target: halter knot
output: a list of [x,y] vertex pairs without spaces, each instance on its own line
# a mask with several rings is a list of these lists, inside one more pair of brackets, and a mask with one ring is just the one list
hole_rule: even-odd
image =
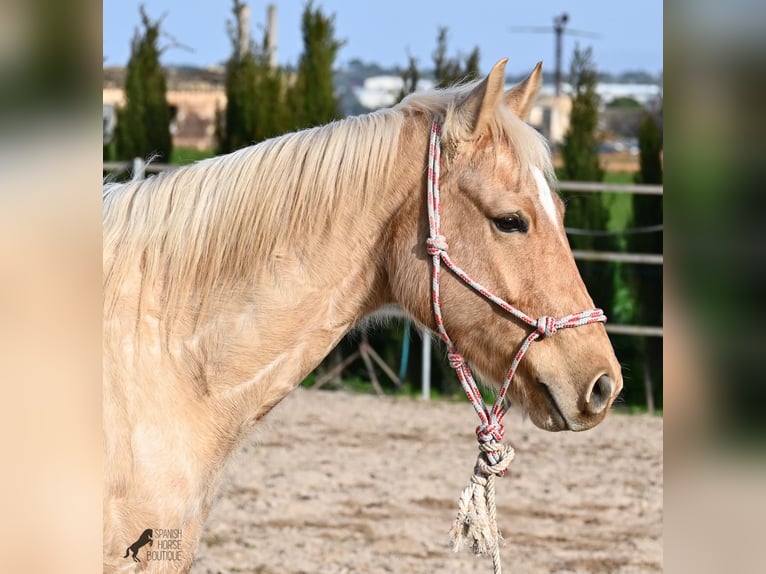
[[443,235],[440,234],[433,237],[426,238],[426,251],[429,255],[433,256],[438,255],[448,250],[448,245],[446,239]]
[[543,338],[552,336],[557,332],[558,328],[557,321],[554,317],[546,316],[542,316],[537,320],[536,325],[536,330]]
[[477,470],[486,477],[493,475],[499,477],[504,476],[510,464],[515,456],[515,451],[511,445],[498,442],[480,443],[480,449],[481,453],[478,458],[476,466],[474,470],[474,478]]
[[448,361],[450,365],[453,369],[457,370],[461,368],[465,362],[464,358],[460,353],[456,352],[451,352],[447,354]]
[[476,429],[477,438],[480,444],[484,444],[494,442],[500,442],[503,438],[505,434],[505,426],[498,422],[491,422],[479,425]]

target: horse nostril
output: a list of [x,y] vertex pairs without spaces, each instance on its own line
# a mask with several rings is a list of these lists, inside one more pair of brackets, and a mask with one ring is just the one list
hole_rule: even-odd
[[615,389],[615,384],[609,376],[605,375],[600,375],[594,382],[591,387],[585,407],[585,411],[589,414],[594,415],[600,414],[608,405]]

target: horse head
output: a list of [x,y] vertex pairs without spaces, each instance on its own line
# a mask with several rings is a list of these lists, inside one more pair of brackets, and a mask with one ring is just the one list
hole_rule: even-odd
[[[504,86],[505,60],[499,61],[485,79],[460,88],[445,91],[440,110],[441,158],[438,167],[440,234],[435,242],[426,207],[426,181],[421,181],[420,191],[408,198],[409,205],[399,211],[391,227],[387,273],[394,298],[418,320],[436,331],[440,320],[454,345],[484,379],[500,386],[521,344],[535,329],[470,286],[460,274],[443,268],[437,293],[442,317],[434,319],[431,273],[433,250],[443,250],[464,272],[498,298],[510,303],[529,317],[560,318],[595,306],[577,269],[563,226],[565,205],[553,189],[553,171],[547,143],[525,122],[539,91],[542,75],[540,63],[526,80],[506,92]],[[548,326],[540,325],[540,339],[531,344],[508,388],[508,398],[522,405],[536,425],[549,431],[589,429],[602,421],[622,386],[621,370],[603,325],[599,321],[573,329],[556,329],[555,321],[546,319]],[[422,114],[422,125],[429,125],[432,119],[417,106],[413,115]]]

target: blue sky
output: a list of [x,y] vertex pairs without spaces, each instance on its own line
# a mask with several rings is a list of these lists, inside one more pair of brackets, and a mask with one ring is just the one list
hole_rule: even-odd
[[[513,26],[552,26],[553,17],[566,11],[569,15],[568,28],[599,34],[601,39],[564,37],[564,62],[567,68],[575,42],[593,46],[595,63],[599,70],[610,72],[640,69],[655,73],[662,69],[662,37],[663,23],[662,0],[596,0],[516,2],[512,0],[380,0],[373,2],[358,0],[315,0],[314,5],[335,16],[336,37],[347,41],[337,57],[340,64],[355,58],[385,66],[406,65],[408,52],[417,58],[422,69],[430,66],[438,26],[448,26],[450,53],[468,53],[476,46],[480,47],[482,71],[486,73],[499,58],[509,56],[508,72],[512,74],[528,72],[538,60],[543,60],[545,68],[552,71],[554,62],[554,35],[511,32]],[[139,5],[143,3],[152,19],[164,15],[163,28],[180,42],[192,48],[194,53],[172,48],[163,55],[163,64],[211,65],[224,62],[231,50],[225,23],[231,16],[231,2],[227,0],[208,1],[190,0],[105,0],[103,4],[103,44],[105,65],[125,65],[129,57],[130,41],[139,22]],[[302,48],[300,18],[304,4],[303,0],[271,0],[278,8],[278,61],[283,64],[296,64]],[[250,0],[252,29],[254,37],[261,38],[268,0]]]

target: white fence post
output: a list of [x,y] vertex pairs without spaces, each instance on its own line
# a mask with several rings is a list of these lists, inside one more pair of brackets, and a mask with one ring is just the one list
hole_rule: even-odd
[[146,165],[143,159],[139,157],[135,157],[133,161],[133,174],[132,181],[136,181],[144,179],[145,175],[145,169]]
[[422,369],[421,373],[422,385],[422,397],[425,401],[430,399],[430,387],[431,365],[431,334],[429,330],[425,328],[421,328],[422,346]]

